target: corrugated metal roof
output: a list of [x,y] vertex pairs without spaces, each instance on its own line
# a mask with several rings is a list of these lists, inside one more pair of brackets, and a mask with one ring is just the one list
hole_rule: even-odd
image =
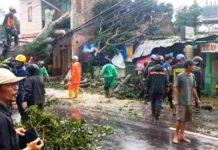
[[141,44],[136,50],[133,56],[133,59],[138,58],[144,56],[150,55],[152,51],[154,48],[163,47],[167,47],[171,46],[176,43],[181,42],[180,40],[174,39],[167,39],[163,40],[149,40],[143,41],[145,42]]
[[176,43],[182,43],[191,42],[196,40],[200,38],[203,38],[212,36],[214,35],[204,34],[200,34],[192,36],[191,36],[186,40],[179,39],[181,38],[177,36],[172,37],[168,39],[158,40],[146,40],[140,45],[139,46],[136,50],[133,56],[133,59],[141,57],[150,55],[152,51],[154,48],[165,47],[165,48],[168,47],[172,46]]

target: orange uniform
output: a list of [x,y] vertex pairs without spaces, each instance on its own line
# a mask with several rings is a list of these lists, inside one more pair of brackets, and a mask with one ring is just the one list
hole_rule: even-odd
[[76,62],[72,64],[72,68],[71,73],[72,73],[71,78],[71,83],[70,81],[68,85],[69,97],[72,97],[73,93],[75,93],[75,97],[77,97],[79,95],[80,85],[81,72],[81,68],[80,63]]

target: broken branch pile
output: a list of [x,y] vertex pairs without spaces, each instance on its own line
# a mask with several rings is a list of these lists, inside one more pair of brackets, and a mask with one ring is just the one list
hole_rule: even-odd
[[[118,79],[117,81],[117,85],[115,88],[115,90],[112,90],[110,95],[119,99],[124,99],[128,98],[133,99],[139,99],[144,98],[146,91],[146,83],[147,82],[143,81],[143,76],[139,76],[135,77],[130,75],[128,75],[123,79]],[[103,80],[91,80],[93,81],[89,84],[92,86],[90,86],[86,89],[90,92],[95,93],[99,93],[103,94],[103,84],[104,84]]]
[[[111,96],[115,97],[119,99],[123,99],[127,98],[134,99],[141,99],[145,97],[146,93],[146,82],[147,81],[143,80],[143,76],[139,76],[135,77],[130,75],[127,75],[124,79],[120,78],[121,79],[117,79],[117,85],[114,90],[111,91]],[[82,91],[87,91],[91,93],[97,93],[104,94],[104,80],[102,79],[90,79],[82,81],[81,80],[80,86]],[[66,79],[64,83],[64,80],[57,79],[55,80],[47,80],[45,84],[47,88],[54,88],[63,90],[68,88]]]
[[[97,148],[96,143],[102,139],[102,137],[103,137],[113,133],[112,129],[108,127],[98,126],[93,126],[89,125],[83,120],[69,119],[61,120],[59,117],[47,112],[47,111],[40,110],[35,106],[32,107],[28,109],[29,119],[28,121],[22,124],[16,126],[27,128],[25,129],[34,128],[35,128],[38,133],[40,134],[40,138],[45,142],[45,145],[44,150],[62,150],[60,149],[67,150],[73,149],[78,150],[94,150]],[[56,103],[58,104],[60,108],[61,103]]]

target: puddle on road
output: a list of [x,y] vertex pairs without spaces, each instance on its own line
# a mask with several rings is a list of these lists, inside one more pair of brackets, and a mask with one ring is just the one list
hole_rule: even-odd
[[218,112],[217,111],[215,112],[205,112],[202,114],[202,118],[206,120],[217,121],[218,121]]
[[[85,107],[77,106],[83,113],[88,123],[93,124],[98,124],[111,126],[114,130],[115,133],[113,135],[109,136],[103,141],[99,143],[103,150],[202,150],[206,149],[209,150],[214,150],[216,149],[213,143],[214,141],[207,140],[196,137],[190,137],[192,144],[180,143],[182,144],[174,145],[171,142],[172,137],[172,133],[166,126],[163,121],[158,123],[154,123],[148,119],[148,120],[136,118],[128,116],[124,116],[116,112],[111,111],[107,111],[92,109]],[[52,113],[56,113],[59,116],[67,118],[69,110],[73,109],[72,105],[66,105],[62,108],[54,107]]]

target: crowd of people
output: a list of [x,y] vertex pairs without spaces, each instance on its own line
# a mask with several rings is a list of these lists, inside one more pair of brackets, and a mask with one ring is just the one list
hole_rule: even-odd
[[[21,116],[22,121],[28,121],[28,115],[26,111],[29,107],[33,105],[38,105],[39,109],[43,109],[43,105],[45,100],[45,90],[43,77],[48,77],[47,70],[43,66],[42,62],[39,63],[41,67],[36,63],[30,59],[27,64],[27,58],[23,55],[17,55],[13,63],[13,68],[0,68],[0,99],[0,137],[1,141],[0,145],[0,149],[9,150],[18,150],[19,148],[18,140],[18,136],[25,136],[26,129],[20,128],[15,130],[13,123],[10,110],[9,111],[8,106],[12,106],[12,108],[17,106]],[[34,141],[28,144],[25,150],[40,150],[44,145],[43,141],[38,138]]]
[[154,120],[159,120],[160,116],[161,108],[165,98],[168,97],[169,104],[172,109],[173,115],[176,116],[177,121],[176,126],[176,132],[172,142],[176,144],[180,141],[185,141],[190,143],[190,140],[185,137],[184,134],[185,127],[187,126],[187,122],[190,122],[192,119],[192,108],[193,102],[197,108],[198,108],[201,103],[200,99],[202,86],[203,86],[202,82],[202,78],[203,60],[201,57],[197,56],[191,60],[187,60],[183,54],[178,54],[175,59],[170,56],[165,56],[165,61],[163,56],[156,55],[152,55],[151,58],[152,61],[148,64],[145,65],[145,73],[144,75],[148,82],[147,86],[148,86],[149,99],[151,100],[151,108],[152,116]]
[[[192,108],[193,102],[197,108],[201,102],[200,100],[202,84],[202,77],[203,59],[198,56],[193,58],[193,60],[187,60],[183,54],[178,54],[175,59],[171,56],[164,57],[159,55],[151,55],[151,63],[145,64],[144,75],[147,81],[147,86],[149,98],[151,102],[151,111],[154,122],[155,121],[159,120],[164,99],[167,97],[169,102],[170,107],[177,120],[176,127],[176,132],[172,142],[177,144],[180,141],[190,142],[190,140],[184,136],[185,125],[192,120]],[[19,55],[15,57],[14,69],[10,69],[0,68],[0,92],[2,93],[0,96],[0,139],[4,139],[6,141],[0,143],[0,149],[9,150],[17,149],[17,135],[25,135],[25,129],[15,129],[8,109],[8,105],[17,105],[21,116],[21,120],[24,121],[28,120],[28,115],[25,110],[32,105],[37,105],[39,109],[43,109],[43,104],[45,100],[45,87],[43,78],[47,78],[49,76],[42,60],[37,62],[31,57],[28,62],[27,59],[24,55]],[[72,63],[69,68],[70,72],[68,79],[68,93],[69,98],[78,97],[80,89],[81,67],[77,56],[72,56]],[[116,68],[113,64],[106,64],[102,69],[99,76],[104,78],[104,87],[106,96],[110,96],[110,88],[116,86],[117,73]],[[26,149],[30,150],[41,149],[44,142],[37,138],[37,140],[29,144]]]

